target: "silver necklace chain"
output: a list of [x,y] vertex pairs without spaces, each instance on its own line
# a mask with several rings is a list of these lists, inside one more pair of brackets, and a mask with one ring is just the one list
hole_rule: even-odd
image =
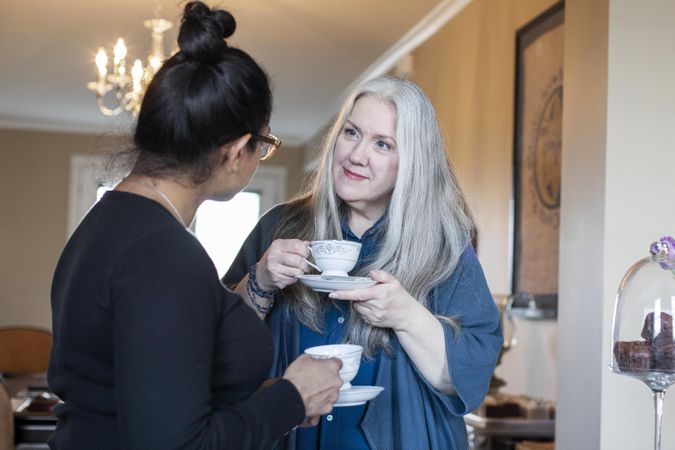
[[159,194],[168,204],[172,209],[183,226],[184,228],[188,228],[185,221],[181,215],[177,208],[167,195],[158,188],[152,185],[147,185]]

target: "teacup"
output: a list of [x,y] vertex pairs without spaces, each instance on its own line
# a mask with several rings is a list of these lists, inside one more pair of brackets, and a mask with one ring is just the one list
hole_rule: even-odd
[[323,276],[339,276],[344,277],[348,276],[348,272],[353,269],[357,262],[361,247],[360,243],[343,240],[316,240],[310,242],[310,250],[316,264],[319,268]]
[[333,357],[341,359],[343,365],[339,373],[343,383],[339,390],[345,390],[351,388],[351,382],[358,372],[360,365],[363,348],[362,346],[350,344],[331,344],[312,347],[308,348],[303,352],[316,359],[323,359]]

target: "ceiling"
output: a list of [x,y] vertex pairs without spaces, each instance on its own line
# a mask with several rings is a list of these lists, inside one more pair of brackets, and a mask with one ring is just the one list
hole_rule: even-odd
[[[271,129],[288,143],[298,145],[306,142],[320,131],[335,113],[347,90],[363,79],[391,68],[398,58],[411,49],[470,0],[226,0],[221,2],[206,2],[230,10],[239,24],[229,43],[246,50],[264,66],[272,79],[276,107],[271,122]],[[85,85],[95,77],[94,56],[99,46],[104,46],[110,54],[117,37],[123,37],[129,49],[127,60],[146,57],[150,47],[150,32],[142,26],[143,20],[153,17],[156,6],[160,7],[162,16],[176,23],[185,2],[173,0],[4,0],[0,20],[0,127],[94,133],[127,131],[134,120],[126,114],[110,118],[98,112],[94,96]],[[178,26],[165,35],[167,52],[175,40]]]

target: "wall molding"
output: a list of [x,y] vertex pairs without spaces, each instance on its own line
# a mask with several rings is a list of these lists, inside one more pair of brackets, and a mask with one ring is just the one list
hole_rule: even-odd
[[[458,14],[469,4],[472,0],[443,0],[407,33],[374,62],[357,78],[333,101],[334,105],[333,110],[337,110],[344,100],[357,86],[366,81],[384,74],[395,67],[397,63],[422,44]],[[406,63],[407,67],[412,62],[408,60]],[[406,70],[415,70],[411,66]]]

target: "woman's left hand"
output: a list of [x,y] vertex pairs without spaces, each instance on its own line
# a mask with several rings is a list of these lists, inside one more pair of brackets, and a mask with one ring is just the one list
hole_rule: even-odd
[[424,306],[408,293],[398,280],[388,273],[380,270],[374,270],[368,275],[379,284],[368,288],[345,291],[336,291],[329,294],[330,298],[354,301],[354,308],[370,325],[383,328],[391,328],[396,334],[404,350],[428,382],[441,392],[454,393],[454,388],[451,381],[448,369],[443,327],[437,318]]
[[329,298],[355,301],[354,308],[362,315],[366,322],[374,326],[384,328],[390,328],[396,331],[404,331],[413,318],[417,308],[422,307],[391,274],[380,270],[374,270],[368,275],[379,284],[371,287],[347,291],[336,291],[329,294]]

